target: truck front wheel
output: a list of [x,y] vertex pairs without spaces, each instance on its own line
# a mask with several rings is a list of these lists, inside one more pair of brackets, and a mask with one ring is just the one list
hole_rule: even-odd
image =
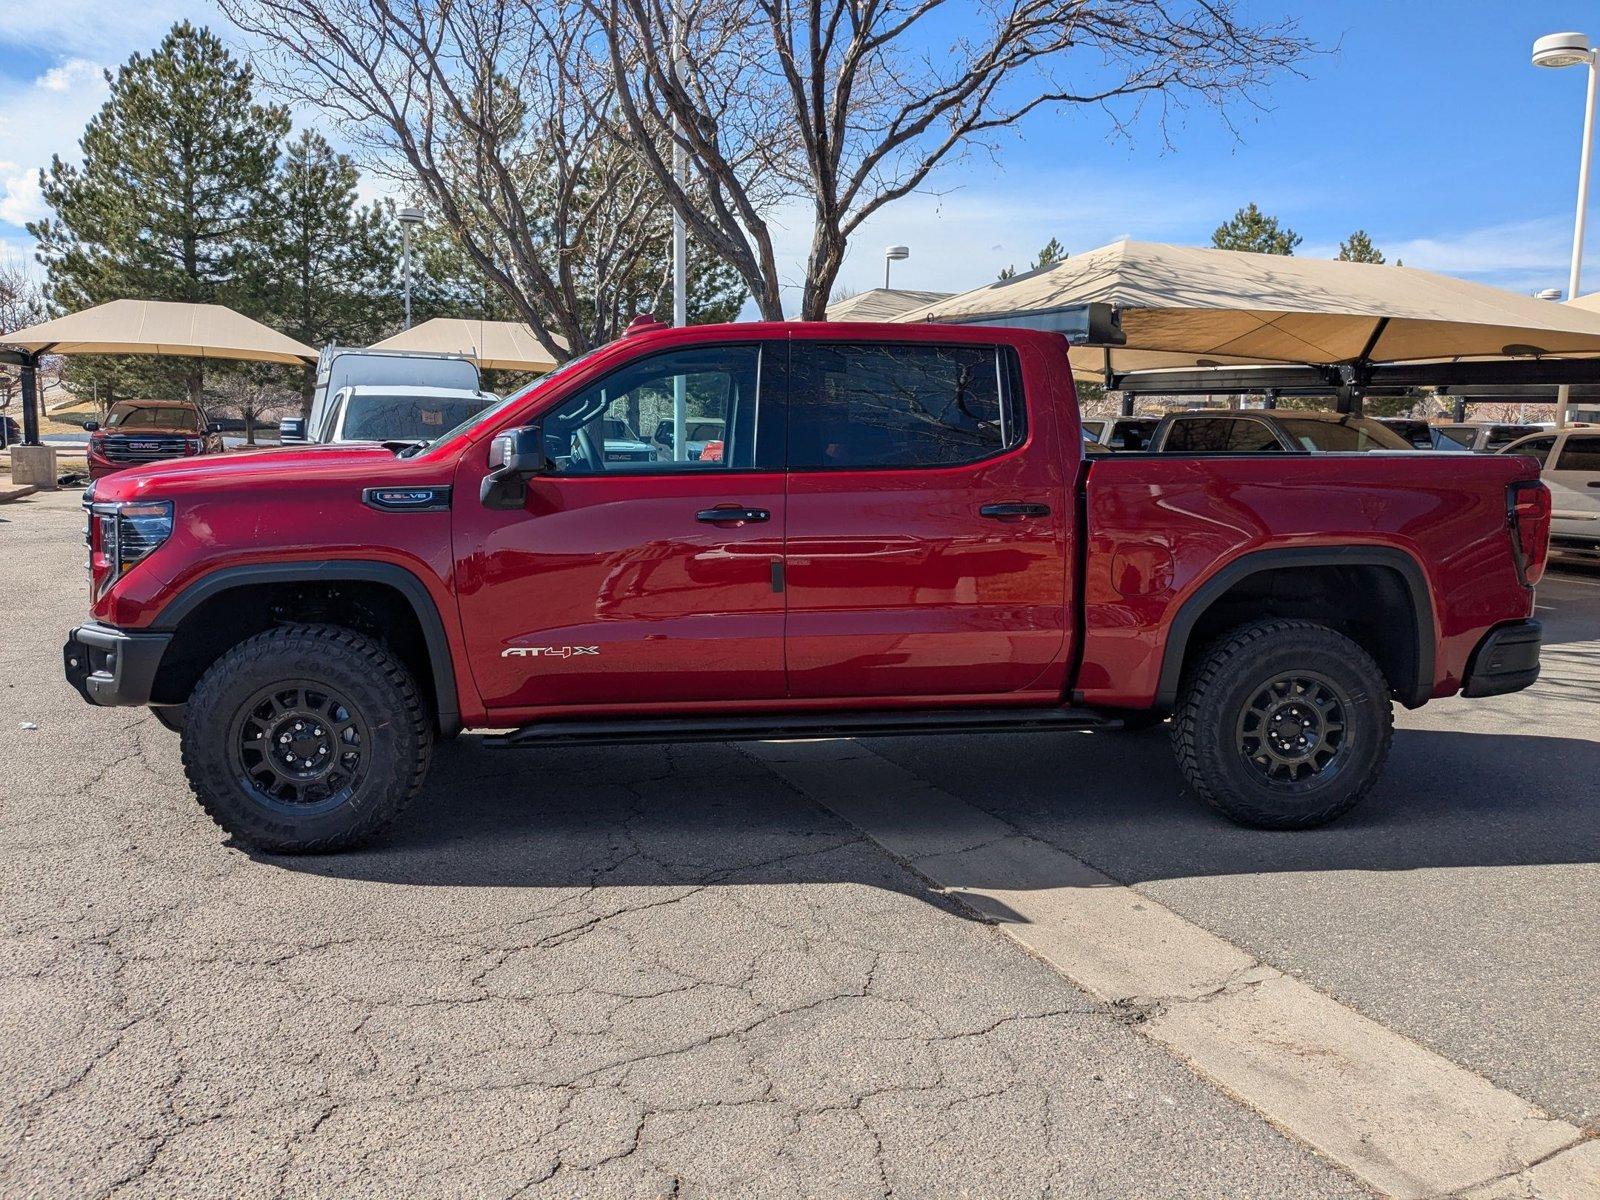
[[1311,621],[1281,619],[1237,627],[1209,646],[1187,672],[1171,728],[1177,762],[1191,788],[1207,803],[1239,823],[1261,828],[1298,829],[1323,825],[1352,808],[1375,782],[1387,757],[1393,734],[1391,690],[1379,667],[1359,645],[1334,630]]
[[225,653],[203,675],[189,699],[181,744],[186,775],[202,807],[226,832],[262,851],[296,853],[343,850],[376,838],[393,822],[423,784],[432,747],[432,730],[422,697],[406,668],[380,644],[347,629],[329,626],[283,626],[249,638]]

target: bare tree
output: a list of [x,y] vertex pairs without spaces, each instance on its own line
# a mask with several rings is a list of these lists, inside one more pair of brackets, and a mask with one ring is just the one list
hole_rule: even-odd
[[[3,334],[32,326],[47,319],[47,311],[43,290],[39,282],[22,263],[0,260],[0,342],[4,341]],[[21,377],[19,368],[0,366],[0,424],[10,418],[10,408],[21,391]],[[9,439],[0,429],[0,445],[6,445]]]
[[283,92],[334,113],[369,153],[371,165],[419,193],[484,277],[499,288],[557,362],[611,339],[656,291],[669,210],[654,177],[633,146],[609,135],[605,78],[581,80],[560,58],[591,35],[593,18],[576,11],[579,26],[556,29],[534,0],[472,0],[443,4],[422,0],[222,0],[231,19],[266,43],[269,72]]
[[[612,88],[599,115],[614,113],[695,235],[739,270],[765,317],[780,320],[783,310],[770,222],[775,200],[801,198],[812,206],[812,233],[800,306],[802,319],[821,319],[852,234],[876,211],[922,186],[939,165],[975,148],[992,147],[994,136],[1041,109],[1099,106],[1120,130],[1151,105],[1164,133],[1170,112],[1196,101],[1223,109],[1236,98],[1250,99],[1273,74],[1292,68],[1311,50],[1292,22],[1255,22],[1241,15],[1237,0],[567,0],[567,27],[589,35],[592,59],[607,66]],[[674,180],[670,148],[675,142],[689,158],[689,185]],[[568,55],[568,64],[592,78],[594,65]],[[598,20],[583,26],[570,24],[577,9]]]

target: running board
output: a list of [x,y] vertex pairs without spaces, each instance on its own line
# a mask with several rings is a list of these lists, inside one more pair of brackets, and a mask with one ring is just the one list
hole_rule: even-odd
[[538,746],[623,745],[683,742],[752,741],[1002,732],[1009,733],[1121,728],[1121,719],[1082,709],[1054,707],[1036,708],[945,709],[745,715],[718,714],[699,717],[597,721],[551,720],[485,739],[487,745],[520,750]]

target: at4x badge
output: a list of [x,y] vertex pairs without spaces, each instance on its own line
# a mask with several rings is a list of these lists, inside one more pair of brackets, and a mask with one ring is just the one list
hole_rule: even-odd
[[501,651],[501,657],[548,657],[566,659],[581,656],[598,656],[600,652],[599,646],[566,646],[511,647]]

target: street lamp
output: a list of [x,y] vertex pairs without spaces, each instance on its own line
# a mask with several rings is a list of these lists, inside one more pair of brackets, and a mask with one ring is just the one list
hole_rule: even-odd
[[411,263],[411,249],[412,227],[422,225],[424,218],[423,211],[415,207],[407,207],[398,211],[397,218],[401,225],[403,245],[403,284],[404,306],[404,329],[410,329],[412,324],[411,309],[412,276]]
[[908,259],[910,251],[908,247],[903,245],[893,245],[885,248],[885,278],[884,287],[886,291],[890,286],[890,262]]
[[[1580,160],[1578,190],[1568,292],[1569,300],[1578,297],[1588,191],[1597,88],[1596,55],[1587,36],[1577,32],[1564,32],[1544,36],[1535,41],[1531,55],[1533,66],[1556,68],[1584,65],[1588,68],[1587,93]],[[1563,383],[1558,390],[1556,424],[1558,428],[1566,426],[1571,388]]]

